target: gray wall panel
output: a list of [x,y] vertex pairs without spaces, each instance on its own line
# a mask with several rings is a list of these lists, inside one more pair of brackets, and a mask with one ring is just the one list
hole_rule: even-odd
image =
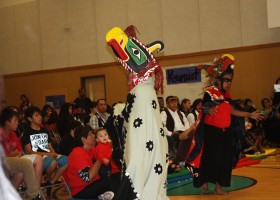
[[139,1],[131,0],[127,0],[127,7],[128,25],[133,25],[137,27],[140,33],[138,36],[139,39],[142,43],[147,44],[152,42],[156,40],[161,40],[163,39],[162,18],[162,12],[161,1],[159,0],[152,0],[154,1],[146,0],[137,0]]
[[42,53],[43,69],[53,69],[58,68],[69,67],[68,36],[68,32],[64,32],[64,28],[67,23],[67,7],[66,0],[40,0],[39,3],[40,15],[41,35]]
[[19,68],[18,67],[18,72],[24,72],[31,71],[42,70],[41,48],[40,27],[39,22],[38,1],[33,1],[28,3],[16,5],[15,8],[16,30],[16,37],[15,37],[17,45],[16,49],[17,55],[17,60]]
[[250,0],[242,1],[240,0],[240,8],[242,28],[242,46],[245,46],[259,44],[264,44],[269,43],[280,42],[280,28],[268,28],[267,9],[267,7],[266,0]]
[[201,42],[201,51],[210,50],[228,48],[233,47],[237,47],[241,46],[241,31],[239,9],[239,1],[235,0],[226,0],[228,1],[220,0],[200,0],[199,3],[200,12]]
[[17,57],[16,46],[17,48],[16,39],[16,31],[15,20],[14,7],[7,7],[0,9],[0,62],[0,73],[6,74],[9,73],[17,73],[18,69],[17,68]]
[[199,13],[198,0],[178,0],[174,1],[166,0],[162,0],[162,6],[163,40],[165,44],[165,55],[170,55],[187,53],[194,52],[199,52],[201,48],[200,45],[200,32]]
[[97,37],[97,41],[98,55],[99,63],[112,62],[116,61],[115,57],[110,48],[106,43],[105,37],[107,32],[112,28],[117,26],[121,28],[125,28],[127,25],[127,8],[126,1],[105,0],[97,0],[95,1],[96,5],[96,23]]
[[69,66],[75,66],[88,65],[94,63],[98,63],[97,42],[97,33],[95,11],[95,5],[93,0],[83,0],[83,4],[76,0],[68,0],[67,9],[67,24],[69,24],[69,29],[64,31],[68,32],[69,52]]
[[[37,0],[25,2],[20,0],[17,4],[4,4],[9,7],[0,7],[0,42],[1,46],[0,53],[0,66],[4,74],[46,69],[52,69],[110,62],[116,61],[115,57],[105,41],[105,36],[109,29],[118,26],[123,29],[132,24],[136,26],[140,33],[137,38],[145,44],[161,39],[165,44],[165,52],[158,55],[172,55],[204,51],[228,48],[263,44],[280,42],[280,28],[267,28],[267,21],[266,0],[152,0],[124,0],[120,1],[112,0]],[[68,24],[70,29],[64,30]]]

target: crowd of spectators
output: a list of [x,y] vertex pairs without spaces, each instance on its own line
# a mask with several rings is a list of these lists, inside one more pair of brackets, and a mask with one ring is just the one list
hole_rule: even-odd
[[[12,183],[17,190],[22,184],[27,188],[30,199],[41,199],[38,191],[41,185],[53,186],[63,174],[70,184],[72,195],[79,197],[96,197],[102,198],[107,195],[109,199],[114,197],[120,177],[122,149],[124,138],[113,128],[115,117],[113,113],[113,108],[108,105],[105,99],[92,100],[86,96],[85,89],[80,88],[78,97],[72,102],[66,102],[62,104],[59,110],[48,104],[44,105],[42,109],[34,106],[26,95],[21,94],[19,107],[9,105],[5,100],[1,100],[1,136],[1,142],[6,152],[7,159],[11,164],[19,162],[27,162],[23,165],[31,171],[28,176],[24,171],[15,171],[10,174]],[[164,130],[168,140],[170,159],[169,173],[177,172],[181,170],[190,147],[195,127],[202,109],[202,99],[196,99],[192,104],[190,98],[185,98],[181,101],[175,96],[168,96],[164,101],[163,97],[158,97]],[[261,101],[262,108],[255,108],[251,98],[234,100],[235,109],[248,112],[260,111],[263,117],[261,121],[241,117],[238,122],[242,130],[239,134],[245,136],[238,145],[242,149],[239,158],[243,158],[245,154],[259,154],[264,152],[263,147],[280,147],[280,102],[276,99],[264,98]],[[82,152],[84,156],[78,165],[75,155]],[[79,169],[75,178],[72,170]],[[31,180],[29,184],[24,184],[22,180]],[[47,195],[51,196],[51,187],[48,188]],[[72,186],[80,182],[78,189]],[[75,184],[71,178],[76,179]],[[95,192],[89,192],[93,188]],[[276,98],[279,93],[275,92]],[[99,189],[102,184],[103,190]],[[90,138],[92,133],[94,137]],[[118,153],[117,157],[114,153]]]

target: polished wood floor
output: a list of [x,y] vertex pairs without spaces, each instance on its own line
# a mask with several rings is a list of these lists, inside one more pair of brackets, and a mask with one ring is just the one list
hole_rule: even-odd
[[249,177],[257,180],[257,184],[251,187],[244,189],[236,191],[230,192],[230,195],[226,196],[214,195],[215,194],[207,195],[199,195],[177,196],[170,196],[170,200],[279,200],[280,198],[280,149],[273,153],[273,156],[270,156],[263,160],[257,165],[239,168],[233,170],[233,175],[237,175]]
[[[224,196],[211,194],[207,195],[198,195],[176,196],[170,196],[170,200],[279,200],[280,198],[280,149],[278,149],[272,155],[262,160],[259,164],[251,166],[239,168],[233,170],[233,175],[246,176],[255,179],[257,182],[257,184],[251,187],[244,189],[230,192],[230,195]],[[58,188],[54,190],[55,195],[51,198],[46,199],[61,199],[65,200],[71,197],[69,195],[63,188]]]

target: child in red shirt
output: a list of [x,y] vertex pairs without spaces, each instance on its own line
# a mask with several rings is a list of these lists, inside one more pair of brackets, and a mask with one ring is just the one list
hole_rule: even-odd
[[115,173],[120,172],[120,171],[118,167],[114,161],[112,160],[112,156],[113,150],[111,141],[108,133],[106,129],[105,128],[101,128],[96,131],[97,142],[98,142],[95,149],[96,153],[96,156],[98,160],[102,161],[102,165],[99,171],[99,175],[102,177],[108,177]]

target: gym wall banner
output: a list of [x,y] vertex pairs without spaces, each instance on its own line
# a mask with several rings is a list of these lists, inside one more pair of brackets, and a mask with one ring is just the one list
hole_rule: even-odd
[[201,72],[198,68],[197,70],[197,66],[194,66],[190,67],[186,67],[174,68],[166,69],[166,81],[167,85],[178,84],[193,83],[197,82],[201,82]]

